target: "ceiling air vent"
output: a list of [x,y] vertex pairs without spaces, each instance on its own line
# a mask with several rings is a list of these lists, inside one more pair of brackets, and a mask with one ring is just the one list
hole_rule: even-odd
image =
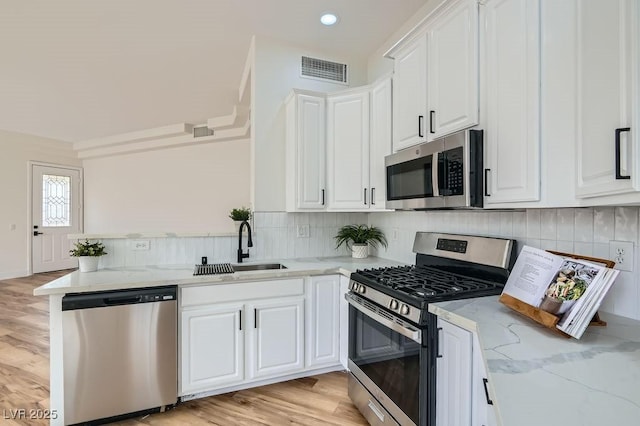
[[211,136],[214,134],[214,130],[209,128],[206,126],[196,126],[198,127],[193,127],[193,137],[196,138],[200,137]]
[[311,78],[344,84],[348,84],[348,80],[347,65],[330,61],[313,58],[302,56],[301,67],[301,76]]

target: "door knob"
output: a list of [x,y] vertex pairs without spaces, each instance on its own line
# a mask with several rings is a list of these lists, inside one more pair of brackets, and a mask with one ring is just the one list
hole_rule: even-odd
[[43,234],[42,232],[34,231],[33,230],[33,235],[36,236]]

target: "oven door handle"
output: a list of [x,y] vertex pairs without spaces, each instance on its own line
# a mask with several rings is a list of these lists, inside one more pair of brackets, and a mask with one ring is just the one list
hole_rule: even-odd
[[370,318],[408,338],[419,344],[422,343],[421,331],[412,327],[399,324],[363,306],[354,299],[353,296],[348,293],[345,294],[345,298],[349,304]]

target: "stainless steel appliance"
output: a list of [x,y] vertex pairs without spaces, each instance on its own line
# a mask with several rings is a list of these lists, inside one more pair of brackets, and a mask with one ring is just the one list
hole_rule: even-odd
[[385,158],[387,186],[386,207],[390,209],[406,209],[404,210],[448,208],[483,207],[483,130],[469,130],[400,151]]
[[64,352],[64,409],[65,423],[69,424],[106,419],[113,420],[155,411],[161,411],[177,402],[177,306],[175,285],[154,288],[74,294],[63,297],[62,303]]
[[348,292],[345,296],[349,304],[349,396],[371,425],[406,425],[435,426],[437,333],[435,316],[428,312],[428,303],[500,294],[515,259],[515,241],[511,240],[460,235],[418,232],[415,238],[413,250],[416,254],[416,265],[359,270],[352,274]]

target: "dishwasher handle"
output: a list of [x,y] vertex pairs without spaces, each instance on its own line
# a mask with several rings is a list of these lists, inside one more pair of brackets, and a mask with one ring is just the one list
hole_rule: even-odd
[[128,304],[134,304],[141,303],[142,301],[142,296],[135,296],[133,297],[122,297],[104,298],[104,304],[107,306],[119,305]]
[[153,287],[95,292],[68,294],[62,298],[62,310],[65,311],[83,309],[97,308],[147,303],[177,301],[177,286],[162,286],[160,287]]

